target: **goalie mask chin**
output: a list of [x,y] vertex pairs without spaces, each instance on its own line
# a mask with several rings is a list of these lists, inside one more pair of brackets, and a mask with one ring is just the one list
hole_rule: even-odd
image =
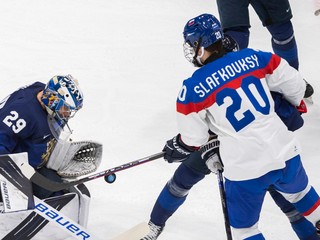
[[58,121],[53,117],[49,115],[48,115],[47,119],[50,130],[52,134],[57,141],[67,141],[72,133],[72,131],[69,126],[67,122]]

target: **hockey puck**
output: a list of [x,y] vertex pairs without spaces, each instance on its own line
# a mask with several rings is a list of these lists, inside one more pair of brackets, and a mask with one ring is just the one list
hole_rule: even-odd
[[113,172],[112,174],[108,175],[105,176],[104,179],[106,182],[111,184],[111,183],[115,182],[116,178],[116,176]]

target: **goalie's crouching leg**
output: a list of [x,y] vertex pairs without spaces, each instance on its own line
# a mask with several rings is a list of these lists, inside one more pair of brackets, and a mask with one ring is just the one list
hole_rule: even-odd
[[82,226],[87,227],[89,211],[90,200],[91,198],[90,193],[86,186],[83,184],[79,184],[79,185],[72,187],[68,190],[71,192],[73,192],[77,193],[79,200],[79,214],[78,223]]
[[[76,186],[72,187],[67,190],[63,190],[58,192],[52,192],[38,186],[39,185],[33,184],[33,194],[39,198],[42,199],[47,199],[45,198],[60,196],[70,192],[72,193],[76,193],[78,197],[79,201],[79,209],[77,209],[79,212],[79,216],[78,223],[86,228],[87,224],[88,216],[90,200],[90,193],[86,186],[84,184],[80,184]],[[49,169],[45,167],[43,167],[37,170],[40,174],[41,174],[54,181],[58,182],[62,182],[62,180],[55,170]]]
[[[53,192],[43,188],[33,183],[32,185],[33,193],[35,196],[41,199],[43,199],[51,197],[63,195],[66,191]],[[43,167],[39,169],[37,169],[37,172],[49,179],[56,182],[62,182],[62,180],[55,170],[49,169],[47,167]]]
[[[34,218],[34,209],[25,210],[0,214],[0,238],[7,237],[6,239],[27,239],[29,234],[34,236],[38,239],[69,239],[70,236],[64,231],[58,231],[62,230],[54,224],[42,224],[42,222],[46,220],[38,216]],[[68,221],[64,219],[64,215],[83,227],[87,227],[90,198],[90,195],[88,190],[84,184],[81,184],[69,189],[68,193],[59,196],[55,196],[43,199],[44,202],[51,206],[54,206],[58,208],[55,214],[50,212],[50,215],[53,219],[59,216],[59,224],[68,224]],[[13,236],[17,238],[9,238]],[[35,229],[34,226],[38,226]]]

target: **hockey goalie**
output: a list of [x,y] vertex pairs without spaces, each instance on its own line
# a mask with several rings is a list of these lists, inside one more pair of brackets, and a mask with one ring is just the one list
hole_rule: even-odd
[[[72,132],[67,122],[83,107],[83,95],[77,80],[70,75],[52,77],[47,84],[37,82],[21,88],[10,94],[0,102],[0,194],[0,239],[38,239],[63,240],[68,238],[64,232],[57,229],[57,225],[51,224],[54,222],[40,216],[40,212],[36,212],[39,201],[45,206],[42,210],[51,207],[55,209],[56,219],[61,226],[68,226],[68,222],[73,221],[81,226],[87,226],[90,198],[89,190],[83,184],[56,192],[41,188],[35,183],[31,183],[29,179],[34,171],[53,181],[60,182],[74,180],[74,178],[94,172],[99,166],[102,158],[102,144],[91,141],[72,141],[70,137]],[[63,221],[62,215],[68,217],[71,221]],[[71,229],[75,231],[76,227]]]

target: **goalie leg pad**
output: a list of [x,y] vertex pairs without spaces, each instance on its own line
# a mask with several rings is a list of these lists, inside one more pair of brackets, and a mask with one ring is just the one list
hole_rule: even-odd
[[87,227],[88,221],[89,212],[89,208],[91,197],[89,191],[85,185],[84,184],[80,184],[78,185],[73,187],[69,189],[70,192],[74,192],[77,193],[79,200],[79,208],[78,223],[82,226]]
[[19,154],[0,155],[0,192],[1,198],[0,211],[9,212],[19,211],[24,210],[30,209],[34,207],[34,200],[32,194],[32,188],[31,184],[21,171],[20,166],[28,165],[28,158],[27,153],[17,153]]

